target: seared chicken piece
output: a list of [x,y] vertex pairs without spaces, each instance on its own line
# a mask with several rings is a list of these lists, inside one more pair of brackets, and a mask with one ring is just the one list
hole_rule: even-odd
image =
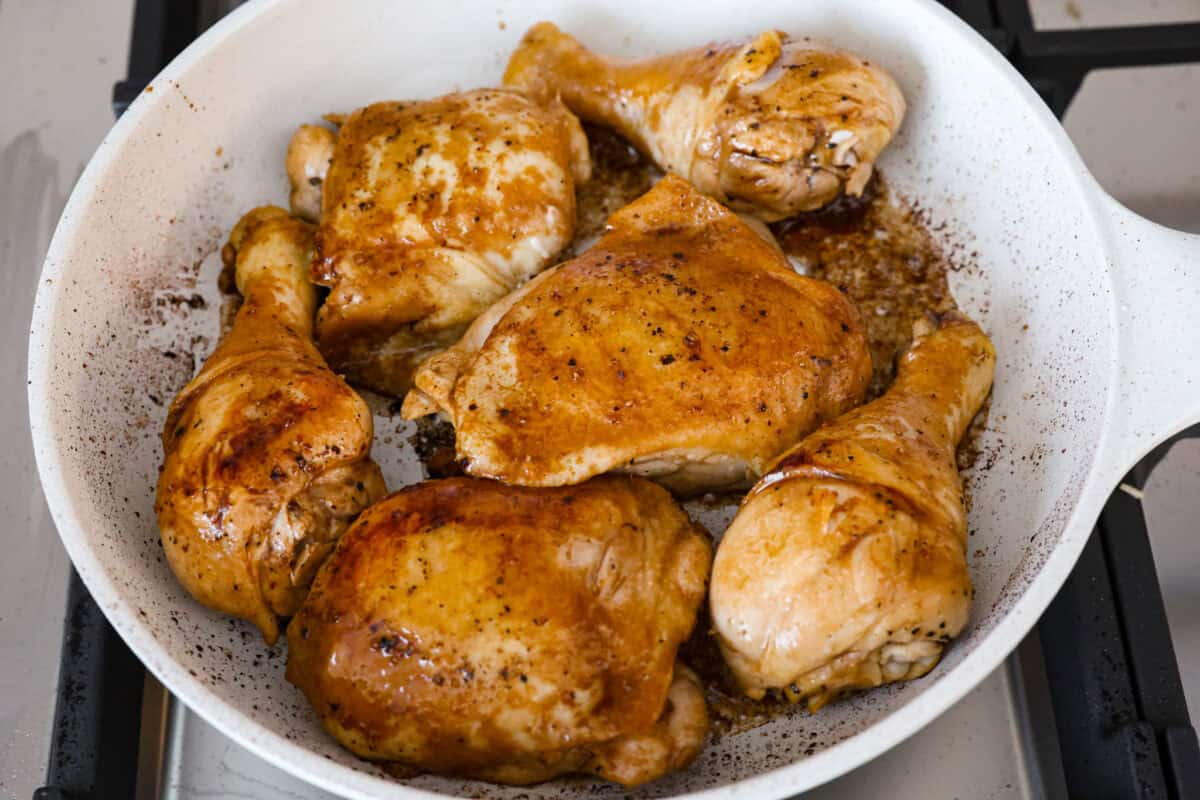
[[696,49],[633,62],[620,62],[595,55],[551,23],[543,22],[530,29],[509,62],[504,82],[543,97],[560,97],[582,120],[614,128],[664,169],[689,179],[700,190],[739,210],[750,211],[769,222],[821,207],[841,194],[860,195],[869,178],[876,158],[897,132],[905,112],[905,101],[895,81],[884,70],[856,56],[803,39],[795,42],[779,31],[768,31],[747,42],[710,44]]
[[311,222],[319,222],[321,215],[322,188],[333,158],[336,139],[335,133],[327,128],[315,125],[301,125],[290,141],[287,149],[285,165],[291,187],[289,202],[292,214]]
[[157,487],[156,512],[164,550],[175,575],[195,598],[211,608],[254,622],[270,645],[278,637],[278,617],[295,613],[321,563],[360,510],[386,493],[381,471],[369,457],[373,419],[362,398],[328,369],[310,340],[316,300],[308,275],[312,235],[310,227],[278,208],[262,207],[249,212],[235,227],[223,254],[244,300],[233,325],[199,373],[173,400],[163,432],[165,458]]
[[834,286],[795,274],[782,254],[725,207],[695,191],[686,181],[669,175],[643,196],[612,216],[607,232],[581,256],[544,273],[482,315],[457,346],[427,361],[416,375],[417,388],[407,397],[403,412],[408,419],[440,409],[455,426],[457,451],[467,473],[522,485],[551,486],[575,484],[611,469],[649,476],[681,492],[749,485],[780,453],[818,425],[861,402],[872,370],[862,324],[854,308]]
[[972,590],[966,559],[966,521],[961,482],[955,466],[955,448],[990,390],[995,360],[993,346],[978,326],[955,312],[946,313],[937,328],[925,320],[914,325],[914,346],[901,360],[895,385],[882,397],[827,424],[789,451],[753,489],[721,541],[715,561],[710,601],[713,622],[724,656],[745,692],[755,698],[777,687],[794,701],[806,698],[813,711],[842,692],[921,677],[936,664],[946,643],[961,632],[967,622]]
[[706,705],[694,675],[676,662],[676,650],[693,627],[704,590],[712,552],[703,533],[661,488],[639,479],[608,477],[566,489],[527,489],[467,478],[423,482],[400,491],[365,512],[345,536],[315,581],[310,596],[288,628],[288,679],[304,691],[331,736],[357,755],[435,772],[472,776],[504,783],[527,784],[574,772],[589,772],[626,785],[640,784],[686,765],[702,747],[708,728]]
[[314,191],[320,190],[322,211],[313,279],[332,290],[317,315],[317,343],[332,367],[356,383],[399,397],[411,387],[411,370],[427,355],[454,342],[479,312],[545,267],[571,239],[575,224],[574,185],[591,174],[587,146],[579,121],[556,101],[540,105],[510,90],[480,90],[424,101],[375,103],[344,118],[337,136],[310,125],[300,128],[290,148],[288,162],[297,212],[311,214]]

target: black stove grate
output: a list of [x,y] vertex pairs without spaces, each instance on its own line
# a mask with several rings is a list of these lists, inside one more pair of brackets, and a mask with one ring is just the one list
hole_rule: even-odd
[[1056,116],[1061,118],[1089,72],[1104,68],[1174,64],[1200,62],[1200,22],[1175,24],[1060,30],[1038,30],[1034,28],[1028,0],[938,0],[977,30],[1004,54],[1041,95]]
[[[1038,625],[1069,797],[1200,798],[1200,748],[1188,714],[1141,505],[1129,492],[1117,491],[1109,500],[1076,568]],[[72,571],[47,786],[36,790],[35,800],[99,800],[134,796],[144,669],[111,628],[76,575]],[[1027,0],[939,0],[993,44],[1027,79],[1060,118],[1090,71],[1102,68],[1200,62],[1200,23],[1075,30],[1035,30]],[[113,109],[119,116],[161,69],[237,0],[137,0],[127,79],[114,86]],[[1200,436],[1198,425],[1157,448],[1126,477],[1125,485],[1141,489],[1151,469],[1176,439]]]
[[1200,437],[1200,426],[1192,427],[1162,444],[1133,469],[1107,503],[1077,565],[1039,623],[1039,633],[1061,749],[1066,782],[1072,797],[1169,798],[1200,798],[1200,749],[1188,712],[1141,504],[1129,489],[1142,490],[1150,472],[1176,440]]

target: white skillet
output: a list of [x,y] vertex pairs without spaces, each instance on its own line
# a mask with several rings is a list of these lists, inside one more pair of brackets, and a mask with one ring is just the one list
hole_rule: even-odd
[[[882,161],[886,176],[940,225],[964,268],[952,277],[957,301],[989,330],[1000,353],[991,421],[973,485],[971,559],[976,589],[973,623],[930,677],[835,704],[813,716],[798,714],[712,744],[689,770],[641,789],[639,796],[781,797],[818,785],[880,754],[929,722],[995,669],[1036,621],[1069,573],[1105,500],[1127,468],[1161,439],[1200,418],[1200,239],[1155,226],[1119,206],[1099,189],[1053,117],[1015,71],[986,42],[934,2],[707,0],[673,3],[532,0],[528,2],[259,0],[232,13],[179,56],[115,125],[75,187],[47,257],[33,319],[29,361],[31,425],[43,487],[64,543],[82,578],[111,622],[154,674],[202,717],[264,758],[326,789],[359,798],[427,797],[429,792],[514,796],[525,792],[430,776],[399,783],[341,750],[322,732],[300,696],[282,677],[283,654],[269,656],[253,630],[200,608],[179,588],[162,559],[151,510],[165,402],[183,385],[217,333],[214,250],[237,217],[256,203],[286,201],[282,153],[296,124],[377,100],[421,97],[498,82],[508,54],[530,23],[549,18],[602,52],[646,55],[776,28],[826,39],[875,59],[898,77],[911,109],[902,132]],[[378,419],[376,451],[394,488],[419,478],[419,467],[398,420]],[[574,779],[536,787],[535,794],[554,797],[619,796],[625,792]],[[183,301],[195,294],[210,303],[191,311]]]

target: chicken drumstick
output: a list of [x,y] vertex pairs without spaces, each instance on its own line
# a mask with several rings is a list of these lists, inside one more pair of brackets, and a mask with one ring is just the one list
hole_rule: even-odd
[[748,42],[718,43],[687,51],[631,62],[620,62],[595,55],[551,23],[542,22],[529,30],[509,62],[504,81],[538,96],[557,97],[584,120],[617,130],[664,169],[689,179],[698,189],[739,211],[748,211],[769,222],[821,207],[841,194],[860,195],[872,172],[873,163],[898,130],[905,112],[905,101],[895,81],[884,70],[854,55],[806,40],[793,41],[779,31],[766,31]]
[[272,645],[278,636],[278,617],[291,615],[299,606],[317,569],[357,513],[386,492],[382,475],[369,456],[373,427],[371,414],[362,399],[326,366],[310,340],[316,299],[308,274],[312,235],[310,227],[278,208],[262,207],[247,213],[234,229],[223,255],[236,269],[236,283],[245,300],[233,325],[200,372],[172,401],[163,434],[165,457],[157,489],[156,510],[162,542],[171,567],[182,584],[204,605],[252,621]]
[[961,482],[955,466],[955,448],[990,390],[995,357],[990,341],[976,324],[950,311],[936,329],[924,319],[914,326],[915,344],[901,361],[896,382],[884,396],[825,425],[789,451],[752,490],[721,542],[715,561],[710,600],[713,622],[725,658],[746,693],[756,698],[775,687],[815,709],[843,691],[920,677],[936,664],[946,643],[966,626],[972,591],[966,559],[966,521]]

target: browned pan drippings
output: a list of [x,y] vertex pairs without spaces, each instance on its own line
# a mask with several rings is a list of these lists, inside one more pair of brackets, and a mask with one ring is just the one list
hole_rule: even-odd
[[876,174],[861,198],[841,198],[827,208],[775,224],[774,232],[791,259],[806,275],[834,283],[856,303],[867,327],[874,370],[868,401],[883,394],[894,378],[896,356],[906,348],[911,338],[912,323],[926,312],[941,312],[957,308],[946,281],[950,265],[937,242],[908,205],[892,195],[883,178]]

